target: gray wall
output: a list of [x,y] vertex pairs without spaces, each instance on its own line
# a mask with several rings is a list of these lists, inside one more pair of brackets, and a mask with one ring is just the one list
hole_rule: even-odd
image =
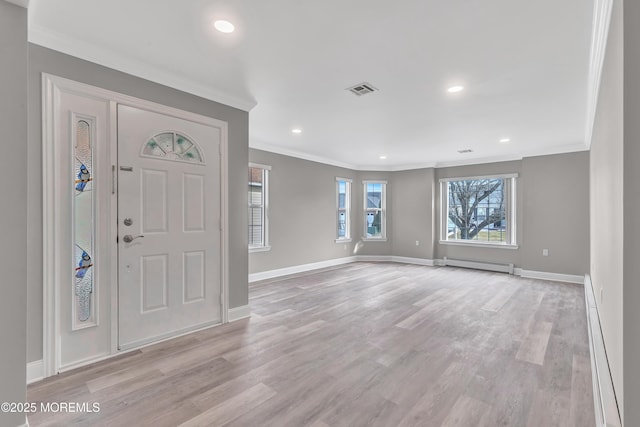
[[48,73],[180,109],[219,119],[228,122],[229,142],[228,164],[229,174],[229,217],[230,267],[229,272],[230,308],[246,305],[248,301],[248,277],[246,188],[248,155],[248,113],[240,110],[173,89],[39,46],[29,44],[29,130],[28,153],[30,177],[28,184],[28,250],[31,256],[28,278],[28,313],[29,323],[28,346],[28,361],[42,359],[42,187],[41,110],[41,73]]
[[[413,220],[421,221],[420,214],[414,208],[426,211],[430,198],[429,188],[422,179],[433,179],[433,169],[398,173],[374,171],[356,171],[254,149],[249,149],[249,162],[271,165],[269,197],[269,235],[270,251],[254,252],[249,255],[249,272],[255,273],[356,255],[391,255],[395,244],[401,255],[430,259],[432,252],[432,234],[429,227],[408,228],[405,224],[411,224]],[[363,202],[363,180],[387,180],[387,241],[363,241],[364,227]],[[351,225],[352,243],[335,243],[336,233],[336,194],[335,177],[352,179],[352,198]],[[396,178],[409,187],[400,188],[393,182]],[[415,239],[423,242],[420,247],[415,248]]]
[[[623,165],[624,151],[627,144],[623,139],[623,53],[622,30],[623,19],[622,2],[615,0],[601,81],[590,155],[590,213],[591,251],[590,272],[614,386],[622,414],[623,412],[623,379],[627,376],[623,369],[623,287],[626,287],[623,277],[623,243],[625,239],[625,228],[634,233],[632,227],[624,227],[623,218],[625,196],[624,192]],[[640,418],[634,423],[626,422],[626,425],[640,425]],[[631,301],[637,303],[639,299],[631,300],[624,294],[624,301]],[[635,180],[632,185],[637,187],[639,181]],[[638,257],[631,262],[638,264]],[[630,224],[638,223],[635,218]],[[637,307],[633,307],[632,311],[637,311]],[[631,120],[638,122],[637,118]]]
[[[269,242],[272,250],[264,252],[254,252],[249,255],[249,271],[252,273],[305,264],[348,256],[352,255],[355,239],[350,243],[335,243],[336,235],[336,177],[353,179],[352,188],[352,203],[357,203],[362,194],[356,181],[356,174],[349,170],[258,150],[249,149],[249,162],[268,165],[272,167],[269,177]],[[352,208],[352,236],[359,236],[359,229],[354,223],[356,213]]]
[[[435,169],[431,168],[394,172],[353,171],[272,153],[251,149],[249,156],[252,162],[267,164],[273,166],[270,185],[270,223],[271,251],[250,254],[250,272],[255,273],[354,255],[377,255],[432,259],[447,257],[487,262],[510,263],[527,270],[566,274],[581,275],[588,271],[589,257],[589,153],[583,152],[526,158],[522,160]],[[517,173],[517,229],[518,249],[485,248],[439,244],[440,214],[439,179],[445,178],[498,174]],[[362,215],[362,180],[387,179],[387,242],[361,242],[364,216]],[[335,176],[354,178],[352,200],[353,242],[346,248],[335,244]],[[549,256],[542,257],[542,249],[549,249]],[[313,227],[308,226],[312,217]]]
[[[489,175],[493,174],[518,173],[516,193],[516,237],[518,249],[486,248],[447,245],[439,243],[440,205],[440,187],[436,185],[436,233],[435,254],[437,258],[447,257],[498,263],[511,263],[525,270],[529,270],[563,274],[582,275],[588,271],[589,255],[589,182],[589,152],[579,152],[546,156],[527,157],[517,161],[482,164],[436,169],[436,182],[442,178]],[[542,249],[549,249],[549,256],[542,256]]]
[[640,4],[636,1],[627,1],[624,5],[624,176],[624,265],[624,316],[623,320],[624,330],[624,396],[628,397],[623,411],[625,426],[640,426],[640,405],[636,404],[640,395],[640,312],[638,308],[640,302],[640,230],[637,225],[640,208],[640,85],[638,81],[640,74],[640,32],[638,26],[640,19]]
[[[434,221],[435,171],[434,168],[394,172],[391,179],[391,185],[389,190],[392,200],[389,210],[392,216],[391,228],[393,232],[391,238],[393,256],[429,259],[434,259],[434,245],[438,230]],[[417,240],[420,245],[415,245]]]
[[[580,275],[587,273],[589,268],[589,152],[574,153],[523,158],[522,163],[522,187],[521,192],[522,210],[522,229],[521,264],[523,269],[529,270]],[[549,249],[549,255],[545,257],[541,254],[544,248]]]
[[[27,162],[27,77],[27,10],[0,0],[0,56],[3,60],[0,69],[0,128],[3,132],[4,154],[0,156],[0,172],[3,182],[1,193],[3,205],[0,223],[0,233],[3,243],[1,248],[0,267],[2,274],[2,297],[0,301],[0,340],[2,347],[0,354],[0,402],[26,402],[26,356],[27,304],[26,277],[27,267],[32,268],[31,259],[27,257],[27,181],[31,179]],[[23,413],[0,413],[0,425],[9,427],[23,425],[26,417]]]

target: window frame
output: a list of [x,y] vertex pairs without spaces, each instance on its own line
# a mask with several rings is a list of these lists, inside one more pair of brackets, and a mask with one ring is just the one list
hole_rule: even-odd
[[[363,217],[362,215],[363,223],[363,236],[362,240],[368,242],[387,242],[387,227],[386,222],[387,210],[386,206],[387,192],[387,180],[363,180]],[[380,237],[367,237],[367,222],[366,218],[369,211],[376,211],[380,209],[380,225],[381,223]],[[382,184],[382,190],[380,208],[367,208],[367,184]]]
[[[248,169],[262,169],[262,205],[255,205],[249,202],[247,198],[248,208],[262,208],[262,245],[252,245],[249,241],[248,247],[249,253],[268,251],[272,248],[269,244],[269,177],[272,167],[267,165],[249,162]],[[250,182],[246,183],[249,187]]]
[[[511,173],[509,174],[498,174],[475,176],[444,178],[439,179],[440,187],[440,244],[466,246],[511,249],[518,249],[517,241],[516,202],[516,193],[518,173]],[[506,196],[505,205],[505,215],[507,223],[506,228],[506,242],[490,242],[475,240],[453,239],[449,239],[447,234],[448,228],[449,194],[448,187],[448,183],[454,181],[477,180],[480,179],[503,179],[505,182],[503,190]]]
[[[336,236],[335,243],[347,243],[352,241],[351,232],[351,213],[352,179],[336,177]],[[341,182],[345,182],[345,208],[343,209],[345,212],[345,233],[344,237],[340,237],[339,233],[340,221],[340,214],[341,210],[339,201],[340,195],[339,187]]]

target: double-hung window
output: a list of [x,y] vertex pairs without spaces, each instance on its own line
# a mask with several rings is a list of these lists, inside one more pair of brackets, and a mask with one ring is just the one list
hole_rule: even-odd
[[516,248],[515,202],[516,198],[516,182],[517,174],[477,177],[440,179],[441,203],[441,243]]
[[376,241],[386,241],[386,181],[363,181],[364,187],[364,236],[363,240]]
[[351,226],[350,222],[351,198],[351,185],[352,181],[350,179],[340,178],[336,178],[337,217],[336,243],[351,241]]
[[250,252],[269,250],[268,237],[268,190],[270,166],[249,163],[248,186],[248,239]]

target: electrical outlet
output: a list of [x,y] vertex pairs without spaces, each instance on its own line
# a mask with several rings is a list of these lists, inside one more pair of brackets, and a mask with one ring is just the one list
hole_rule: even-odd
[[348,249],[348,245],[346,244],[344,244],[344,250],[346,251]]
[[542,255],[544,256],[548,256],[549,254],[549,250],[547,249],[543,249],[542,251]]
[[417,239],[415,243],[417,247],[418,246],[419,246],[420,243]]

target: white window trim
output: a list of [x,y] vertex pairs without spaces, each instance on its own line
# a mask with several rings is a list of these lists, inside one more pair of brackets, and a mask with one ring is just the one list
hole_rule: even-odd
[[263,176],[263,196],[264,200],[263,204],[264,206],[263,229],[263,245],[249,245],[249,253],[262,252],[270,251],[271,247],[269,244],[269,173],[273,167],[267,165],[249,162],[248,167],[251,168],[260,168],[267,172]]
[[[516,232],[517,228],[516,217],[516,207],[517,205],[516,192],[518,173],[507,174],[487,175],[463,177],[443,178],[439,180],[440,184],[441,209],[440,210],[440,238],[439,243],[445,245],[464,246],[505,249],[518,249]],[[447,239],[448,221],[448,194],[447,185],[449,181],[472,180],[474,179],[505,179],[506,181],[508,199],[505,207],[507,222],[507,242],[501,243],[456,239],[452,240]]]
[[345,237],[336,237],[335,243],[348,243],[352,241],[351,234],[351,211],[352,179],[344,178],[340,177],[336,177],[336,236],[338,235],[339,219],[339,182],[346,182],[347,184],[346,189],[347,187],[345,198],[345,214],[346,219],[345,226]]
[[387,182],[386,180],[362,180],[363,188],[363,213],[367,213],[367,184],[382,184],[383,186],[381,205],[381,237],[367,237],[367,222],[364,218],[363,231],[363,236],[362,240],[368,242],[386,242],[387,240],[386,212]]

